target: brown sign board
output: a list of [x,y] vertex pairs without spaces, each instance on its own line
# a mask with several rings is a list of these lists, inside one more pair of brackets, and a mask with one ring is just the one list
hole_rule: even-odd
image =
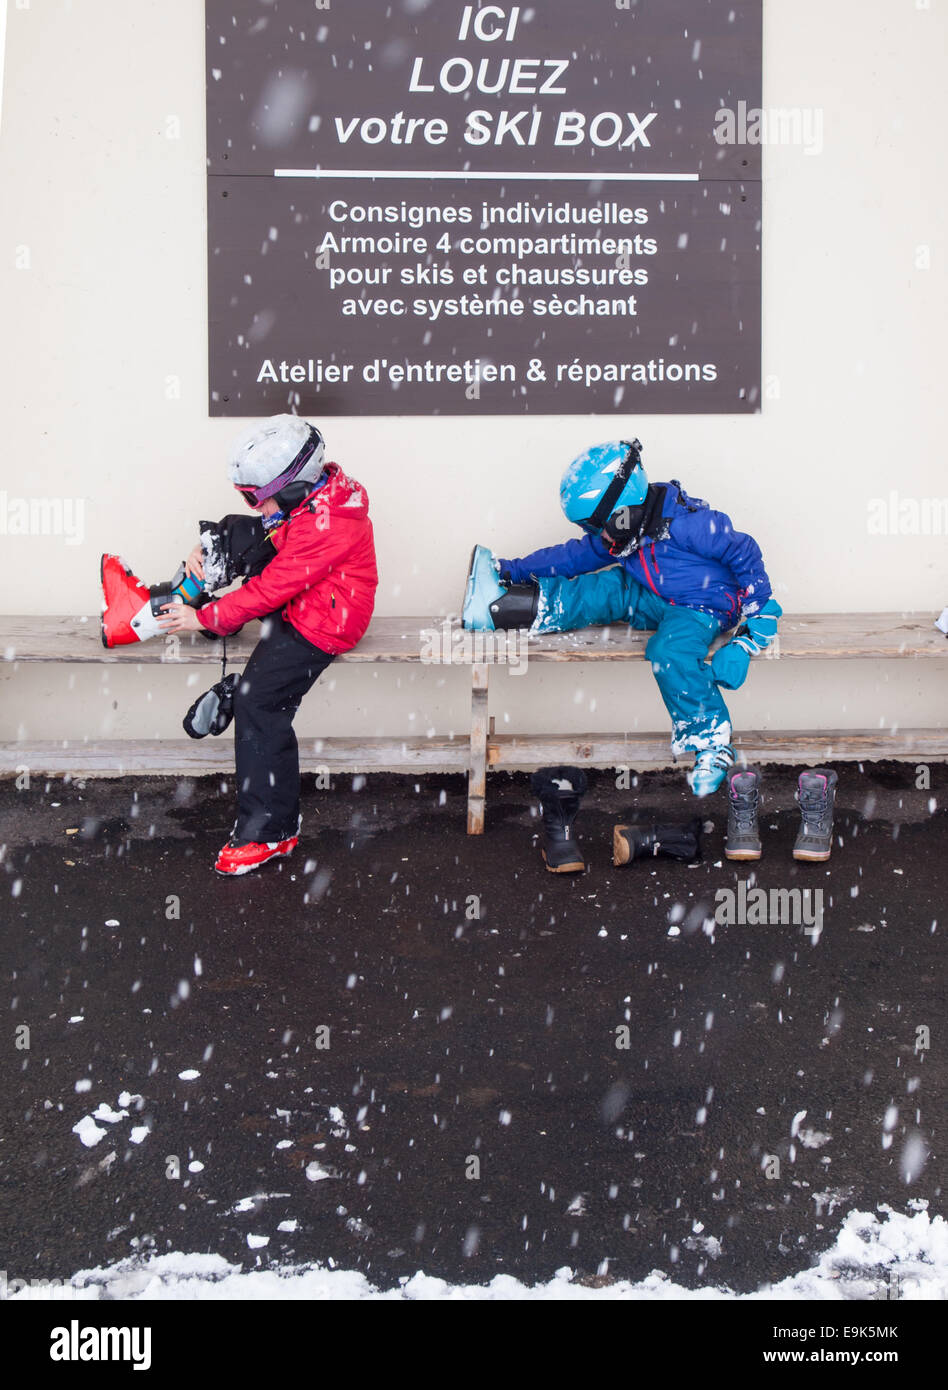
[[325,415],[750,413],[760,409],[760,145],[739,137],[761,96],[761,0],[538,0],[525,6],[426,0],[206,0],[209,307],[209,408],[212,415],[263,415],[288,410]]

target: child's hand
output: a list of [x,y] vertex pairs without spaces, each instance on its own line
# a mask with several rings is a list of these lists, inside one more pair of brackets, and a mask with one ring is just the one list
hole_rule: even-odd
[[185,571],[186,575],[192,575],[202,580],[204,579],[203,558],[203,551],[200,541],[194,548],[185,561]]
[[188,605],[175,601],[162,605],[162,612],[167,616],[158,617],[157,621],[162,630],[169,633],[181,631],[200,631],[202,626],[198,620],[196,610]]

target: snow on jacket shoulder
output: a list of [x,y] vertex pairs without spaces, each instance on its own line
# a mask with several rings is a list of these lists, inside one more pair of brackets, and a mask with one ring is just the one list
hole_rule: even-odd
[[514,583],[555,576],[571,578],[620,563],[639,583],[669,603],[712,613],[727,627],[736,622],[741,612],[756,612],[772,595],[759,544],[749,535],[735,530],[727,514],[712,509],[703,500],[690,498],[675,480],[665,485],[663,513],[669,524],[666,538],[652,542],[647,540],[633,553],[618,559],[597,536],[588,536],[543,549],[517,560],[501,561],[502,569]]
[[373,532],[365,489],[334,463],[329,463],[327,482],[310,496],[270,535],[276,552],[261,573],[246,581],[243,586],[198,610],[197,615],[201,625],[222,636],[234,632],[247,621],[278,611],[311,643],[332,655],[352,649],[364,634],[371,619],[378,579]]

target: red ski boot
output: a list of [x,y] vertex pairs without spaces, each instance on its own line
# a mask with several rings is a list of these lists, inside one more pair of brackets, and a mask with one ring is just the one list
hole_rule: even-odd
[[[100,569],[104,600],[101,622],[101,633],[103,646],[110,648],[143,640],[161,633],[153,606],[153,593],[130,570],[118,555],[103,554]],[[157,602],[165,603],[171,600],[170,586],[155,586],[169,590],[154,596]]]
[[278,842],[252,843],[241,845],[235,845],[229,840],[221,850],[214,866],[217,872],[223,875],[234,876],[246,874],[272,859],[291,854],[298,844],[298,835]]

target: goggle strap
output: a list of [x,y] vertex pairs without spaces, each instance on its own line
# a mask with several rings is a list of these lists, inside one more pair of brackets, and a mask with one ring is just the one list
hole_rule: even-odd
[[284,487],[293,482],[314,452],[320,440],[320,436],[314,427],[310,426],[310,432],[306,442],[287,468],[276,478],[268,484],[254,489],[254,493],[258,501],[266,500],[276,494]]
[[634,470],[641,465],[641,443],[636,439],[629,444],[627,454],[618,467],[609,484],[598,503],[588,522],[598,533],[615,509],[615,504],[623,491]]

